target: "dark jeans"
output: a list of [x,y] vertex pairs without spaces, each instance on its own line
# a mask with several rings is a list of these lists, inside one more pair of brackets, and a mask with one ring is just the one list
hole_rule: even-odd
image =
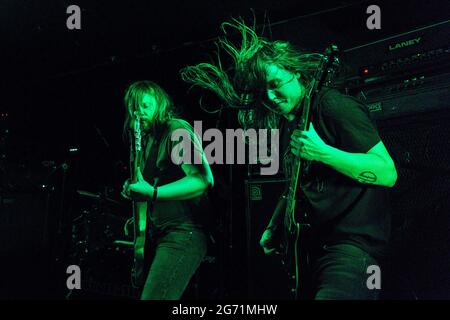
[[181,298],[191,278],[199,266],[206,253],[207,247],[207,242],[205,234],[200,229],[190,228],[176,228],[157,236],[156,245],[153,261],[152,261],[147,279],[145,283],[141,297],[142,300],[177,300]]
[[313,281],[313,298],[316,300],[375,300],[379,298],[380,289],[369,289],[366,282],[372,273],[368,274],[366,269],[371,265],[379,265],[376,260],[363,250],[351,244],[335,244],[333,245],[324,245],[312,260]]

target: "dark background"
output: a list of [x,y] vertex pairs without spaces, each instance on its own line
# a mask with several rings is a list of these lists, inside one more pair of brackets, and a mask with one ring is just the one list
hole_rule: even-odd
[[[86,234],[105,234],[104,226],[108,225],[112,230],[108,240],[120,238],[123,222],[130,214],[127,203],[113,204],[81,196],[75,191],[80,190],[103,194],[120,202],[118,191],[127,175],[128,151],[121,134],[124,111],[122,101],[124,90],[131,81],[142,79],[154,80],[166,89],[180,108],[181,115],[188,120],[204,120],[204,127],[236,127],[235,111],[225,109],[221,113],[209,114],[200,109],[198,102],[202,92],[196,89],[188,91],[189,86],[180,80],[179,71],[183,66],[203,61],[213,56],[213,41],[219,34],[220,23],[232,17],[256,18],[257,23],[272,23],[272,28],[265,31],[267,37],[289,40],[307,49],[321,52],[329,43],[334,42],[343,50],[448,19],[449,1],[269,1],[103,1],[55,1],[5,0],[0,3],[1,74],[0,87],[2,196],[0,244],[1,266],[0,298],[65,298],[66,265],[84,260],[91,277],[99,283],[127,283],[128,252],[117,254],[101,248],[88,256],[81,254],[82,249],[73,247],[72,235],[78,240]],[[395,244],[402,248],[386,282],[387,298],[414,299],[450,298],[448,271],[450,263],[447,250],[449,225],[446,180],[440,181],[443,187],[435,191],[445,197],[428,205],[420,205],[421,196],[426,198],[426,183],[435,183],[426,175],[420,180],[412,181],[406,194],[405,188],[392,190],[397,205],[403,213],[408,207],[412,223],[407,225],[401,218]],[[204,264],[185,296],[209,298],[246,297],[247,291],[245,228],[245,166],[215,166],[217,216],[216,245],[211,248],[211,262]],[[82,8],[82,30],[67,30],[66,25],[66,7],[75,3]],[[367,30],[366,25],[366,8],[372,4],[380,5],[383,24],[381,30]],[[98,298],[108,296],[104,287],[85,291],[73,296]],[[88,229],[72,221],[78,217],[91,221]],[[395,124],[386,123],[386,138]],[[210,105],[219,106],[219,101],[209,96]],[[443,154],[448,154],[447,143],[441,143]],[[424,127],[431,128],[435,123],[434,117]],[[105,243],[104,239],[94,240],[90,243]],[[405,133],[405,139],[418,130]]]

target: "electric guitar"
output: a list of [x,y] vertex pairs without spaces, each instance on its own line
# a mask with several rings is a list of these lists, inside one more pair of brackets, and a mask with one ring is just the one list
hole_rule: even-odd
[[[144,251],[146,240],[147,212],[147,201],[133,200],[132,204],[134,224],[134,255],[132,271],[132,285],[135,287],[142,287],[145,281],[144,264]],[[137,182],[138,170],[139,170],[142,157],[141,132],[141,124],[140,117],[136,114],[133,128],[134,130],[134,145],[131,143],[130,157],[131,183]]]
[[[288,193],[286,197],[286,205],[284,219],[284,230],[281,242],[281,252],[282,262],[288,273],[291,284],[291,291],[295,299],[299,299],[300,281],[300,267],[305,265],[304,261],[300,261],[300,257],[304,256],[305,249],[300,244],[303,240],[303,230],[309,227],[307,210],[302,210],[297,204],[302,204],[298,200],[298,196],[300,192],[298,188],[300,174],[304,166],[304,164],[300,156],[296,156],[293,161],[291,178],[290,179]],[[338,50],[336,45],[330,45],[322,56],[319,66],[316,72],[310,88],[305,95],[304,100],[301,121],[297,129],[308,132],[311,120],[311,109],[315,104],[318,93],[322,87],[330,78],[338,61],[337,55]],[[301,213],[297,216],[297,212]]]

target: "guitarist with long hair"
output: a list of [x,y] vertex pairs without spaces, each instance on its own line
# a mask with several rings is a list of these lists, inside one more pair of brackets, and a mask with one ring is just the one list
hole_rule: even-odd
[[[136,204],[135,211],[144,210],[144,214],[134,214],[135,234],[135,262],[133,274],[135,284],[143,287],[141,300],[176,300],[180,299],[192,276],[200,264],[206,253],[207,241],[205,222],[210,212],[208,202],[207,190],[213,186],[213,176],[198,139],[189,123],[174,116],[174,106],[170,97],[160,86],[151,81],[138,81],[129,85],[125,93],[124,102],[126,109],[124,133],[130,137],[132,177],[124,183],[122,195]],[[151,261],[147,275],[141,260],[144,258]],[[146,238],[145,243],[139,238]],[[146,252],[145,248],[152,249]]]
[[[397,177],[395,166],[363,104],[355,98],[342,94],[338,90],[324,86],[317,93],[311,90],[323,57],[319,54],[305,52],[284,41],[270,41],[257,35],[254,27],[249,27],[241,19],[221,24],[226,36],[219,38],[217,45],[232,58],[233,66],[225,68],[221,58],[216,64],[202,63],[182,69],[182,76],[185,81],[212,91],[230,105],[245,105],[250,100],[253,107],[241,112],[240,119],[246,128],[280,128],[280,156],[284,166],[284,173],[290,181],[298,182],[298,189],[293,193],[299,209],[296,213],[298,221],[294,223],[286,205],[290,200],[288,186],[285,193],[281,196],[272,218],[262,236],[260,243],[266,254],[281,253],[297,256],[297,245],[289,244],[280,247],[280,240],[289,228],[288,234],[294,225],[309,226],[308,238],[309,291],[302,284],[303,269],[298,272],[300,262],[296,261],[297,272],[291,272],[297,283],[296,292],[300,287],[300,296],[312,299],[378,299],[380,290],[370,290],[366,284],[368,276],[367,269],[371,264],[379,266],[386,252],[390,231],[390,208],[386,190],[395,184]],[[298,157],[304,162],[297,176],[293,169],[293,164]],[[309,115],[305,120],[304,111],[307,101],[311,102]],[[236,34],[240,36],[236,45],[231,36]],[[305,215],[309,218],[305,223],[299,218]],[[301,240],[299,247],[305,245]]]

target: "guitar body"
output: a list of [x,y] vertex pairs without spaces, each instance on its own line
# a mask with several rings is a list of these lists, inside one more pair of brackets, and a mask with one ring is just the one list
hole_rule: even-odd
[[133,206],[134,230],[134,255],[132,271],[132,282],[135,287],[140,287],[144,285],[145,281],[145,247],[146,243],[147,209],[147,202],[143,201],[134,201]]
[[281,243],[282,264],[286,271],[289,281],[289,291],[294,299],[298,299],[298,292],[300,277],[300,264],[298,252],[300,239],[300,233],[301,227],[299,223],[294,223],[289,231],[289,229],[284,227],[284,231]]
[[[288,200],[287,203],[283,232],[280,243],[281,253],[281,262],[287,274],[289,282],[289,291],[293,299],[300,299],[300,288],[303,288],[301,281],[303,272],[307,268],[307,263],[306,259],[302,259],[307,255],[305,242],[307,237],[307,231],[310,226],[307,222],[307,216],[304,212],[300,219],[296,217],[300,215],[301,210],[299,205],[293,207]],[[290,206],[293,211],[288,214],[288,206]],[[293,203],[298,202],[298,200],[291,202]]]
[[[303,271],[307,265],[307,259],[302,259],[307,256],[305,246],[303,245],[306,240],[305,232],[310,226],[308,222],[308,215],[302,206],[298,206],[301,193],[299,180],[304,164],[299,155],[293,158],[292,169],[287,198],[284,219],[284,230],[281,245],[282,262],[287,272],[291,285],[291,292],[294,299],[298,299],[302,283],[300,281]],[[301,121],[298,125],[298,129],[302,131],[308,131],[311,121],[311,110],[314,105],[317,96],[324,83],[330,80],[330,77],[334,71],[333,68],[338,64],[337,55],[338,51],[336,45],[330,45],[322,56],[320,65],[317,70],[309,90],[305,95],[303,104]]]

